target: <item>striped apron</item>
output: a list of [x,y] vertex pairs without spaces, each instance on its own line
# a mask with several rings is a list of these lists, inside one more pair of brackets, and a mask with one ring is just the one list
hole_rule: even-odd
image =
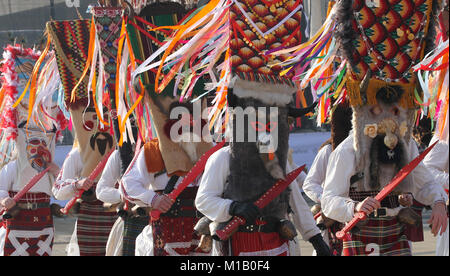
[[[97,199],[97,200],[90,202],[83,201],[80,205],[80,209],[78,214],[77,227],[77,238],[80,251],[80,256],[105,256],[106,252],[106,246],[110,232],[118,216],[116,212],[107,212],[103,206],[103,202]],[[96,183],[93,188],[95,192]]]
[[[23,209],[13,218],[5,221],[7,231],[4,248],[4,256],[51,256],[54,236],[53,220],[50,209],[50,196],[44,193],[27,193],[16,203],[21,204],[29,204],[30,208],[28,209]],[[15,192],[10,192],[10,197],[14,197]]]

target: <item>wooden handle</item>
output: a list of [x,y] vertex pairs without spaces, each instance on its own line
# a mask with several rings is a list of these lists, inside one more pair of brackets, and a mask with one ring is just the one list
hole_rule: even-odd
[[228,223],[226,227],[224,229],[216,231],[216,235],[222,240],[226,240],[230,237],[238,230],[239,226],[244,225],[246,222],[243,218],[235,216],[230,223]]
[[67,215],[72,207],[73,207],[79,198],[81,198],[82,194],[83,194],[84,190],[79,190],[81,191],[78,191],[77,195],[70,200],[65,206],[65,207],[60,210],[64,215]]
[[344,226],[344,228],[336,233],[336,237],[341,240],[345,237],[345,236],[359,221],[363,220],[368,216],[363,212],[358,212],[351,221]]
[[314,220],[316,220],[321,216],[322,212],[318,212],[318,213],[314,215]]

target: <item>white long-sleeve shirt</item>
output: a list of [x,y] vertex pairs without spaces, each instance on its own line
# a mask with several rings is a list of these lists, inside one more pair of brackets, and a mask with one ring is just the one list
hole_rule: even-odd
[[[124,194],[127,199],[128,200],[139,205],[144,204],[150,206],[153,198],[156,194],[155,191],[164,190],[170,179],[170,177],[165,173],[158,175],[154,173],[149,173],[147,167],[145,157],[145,150],[141,150],[136,160],[122,178],[122,182],[124,190]],[[180,184],[184,177],[180,177],[176,183],[174,189]],[[194,181],[188,187],[198,186],[198,181]]]
[[[0,172],[0,200],[9,197],[9,191],[13,191],[17,192],[21,191],[26,184],[36,175],[39,173],[39,172],[32,168],[30,164],[25,164],[21,170],[17,160],[15,160],[10,162],[3,167]],[[50,196],[52,196],[52,183],[54,178],[51,174],[47,173],[28,191],[31,193],[45,193]],[[21,175],[19,180],[19,174]]]
[[103,202],[112,204],[116,204],[121,202],[121,196],[120,192],[116,186],[117,182],[120,180],[121,174],[121,161],[119,151],[115,150],[110,156],[99,180],[96,187],[96,195],[99,200]]
[[[211,220],[217,222],[226,222],[233,217],[228,213],[230,205],[234,201],[222,197],[224,191],[226,187],[226,180],[230,172],[230,156],[231,152],[230,147],[224,147],[215,153],[208,159],[200,184],[195,203],[197,209],[203,214]],[[321,232],[316,225],[309,207],[301,194],[300,188],[297,183],[291,183],[290,187],[292,191],[290,198],[290,205],[294,213],[293,223],[302,236],[304,240],[308,240]],[[288,166],[287,171],[293,170]]]
[[[342,142],[330,155],[322,198],[321,205],[325,216],[340,222],[348,222],[353,218],[354,214],[355,202],[349,198],[350,184],[350,178],[356,173],[355,169],[356,165],[355,154],[355,150],[353,146],[353,136],[351,135]],[[437,184],[433,177],[422,162],[411,172],[413,179],[414,187],[413,196],[420,202],[427,205],[431,205],[435,202],[441,200],[447,201],[447,196],[441,186]],[[414,159],[419,154],[416,144],[411,141],[408,146],[410,154]]]
[[308,197],[315,202],[320,204],[323,191],[323,186],[325,182],[326,172],[329,158],[332,152],[332,145],[330,144],[321,148],[316,156],[303,184],[303,190]]
[[[449,189],[449,146],[446,142],[439,141],[436,145],[424,159],[423,164],[430,170],[431,174],[435,177],[436,181],[442,185],[445,189]],[[437,140],[433,139],[430,143],[431,145]]]
[[76,195],[77,190],[74,186],[75,182],[81,179],[81,173],[83,169],[83,165],[80,153],[78,149],[74,148],[69,153],[63,164],[62,168],[54,185],[52,189],[56,199],[61,200],[68,200]]

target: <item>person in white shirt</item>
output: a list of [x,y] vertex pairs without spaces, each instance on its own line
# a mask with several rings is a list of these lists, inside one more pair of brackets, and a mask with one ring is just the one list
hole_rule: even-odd
[[[307,196],[317,204],[313,207],[314,215],[320,212],[320,207],[323,190],[323,186],[325,182],[326,172],[330,156],[333,150],[337,148],[341,142],[347,138],[352,127],[351,121],[352,119],[352,111],[347,100],[338,104],[332,113],[330,122],[331,130],[331,136],[321,147],[315,158],[304,182],[303,189]],[[335,234],[342,225],[327,218],[321,213],[316,220],[324,238],[328,243],[335,255],[340,255],[342,250],[342,242],[336,238]]]
[[[418,149],[411,137],[412,127],[410,117],[412,113],[398,103],[403,91],[395,86],[387,86],[381,88],[377,91],[375,104],[353,105],[353,132],[330,155],[321,203],[323,213],[328,217],[342,223],[350,222],[356,212],[363,212],[367,214],[377,211],[359,226],[360,231],[352,233],[352,243],[344,242],[344,249],[347,254],[365,255],[370,253],[370,248],[375,248],[373,254],[388,255],[411,255],[411,251],[405,231],[404,223],[421,223],[421,219],[415,219],[412,209],[406,207],[412,206],[412,196],[418,201],[433,207],[433,211],[431,221],[433,225],[432,233],[436,235],[440,228],[445,231],[446,222],[445,203],[447,196],[442,188],[434,180],[422,162],[400,184],[393,193],[388,196],[381,203],[373,198],[382,188],[390,182],[396,172],[418,155]],[[367,92],[363,89],[369,80],[367,74],[361,85],[360,94]],[[390,110],[396,111],[391,114]]]
[[[199,236],[195,234],[193,229],[201,215],[194,206],[194,199],[197,193],[200,176],[186,187],[174,202],[166,195],[178,187],[197,160],[213,146],[198,135],[198,142],[191,140],[197,134],[193,131],[198,124],[205,125],[207,121],[193,119],[193,105],[188,103],[179,103],[179,98],[159,96],[150,100],[152,116],[156,130],[157,137],[145,144],[134,163],[130,164],[130,168],[122,178],[123,192],[125,199],[141,207],[162,212],[158,220],[151,220],[136,239],[135,255],[140,256],[195,255],[207,255],[211,253],[197,249],[199,242]],[[167,115],[177,111],[181,111],[176,119],[169,119]],[[173,133],[179,133],[178,137],[171,137]],[[185,127],[189,130],[184,133]]]
[[[430,173],[434,176],[436,182],[444,188],[448,196],[449,186],[449,150],[448,127],[448,113],[445,121],[446,125],[444,128],[444,132],[441,136],[438,131],[431,141],[430,145],[434,143],[439,140],[437,144],[425,158],[423,162],[425,166],[429,169]],[[440,232],[437,236],[436,245],[436,256],[449,256],[449,227],[447,223],[447,228],[444,233]],[[447,202],[447,210],[448,208],[448,200]],[[447,215],[448,217],[448,210]]]
[[[76,212],[77,219],[71,241],[67,248],[68,255],[95,256],[104,256],[106,252],[106,246],[110,231],[117,218],[117,213],[104,208],[103,202],[97,199],[95,192],[96,186],[100,176],[99,174],[93,181],[87,177],[93,172],[96,167],[115,146],[115,141],[109,132],[109,126],[101,126],[97,118],[96,112],[93,107],[84,108],[81,106],[76,107],[71,107],[70,111],[75,134],[75,140],[73,148],[65,159],[60,173],[52,189],[57,200],[69,200],[76,196],[79,191],[84,191],[79,204],[71,210]],[[109,120],[107,110],[104,110],[105,114],[105,120]]]
[[[268,97],[262,93],[247,93],[245,87],[259,85],[242,80],[237,80],[232,91],[228,92],[228,104],[232,111],[227,131],[232,135],[230,145],[213,154],[208,160],[202,178],[195,202],[196,206],[211,222],[209,227],[211,236],[216,239],[213,243],[212,255],[253,256],[285,256],[295,251],[290,248],[294,244],[288,243],[297,235],[296,229],[301,233],[304,239],[311,242],[321,255],[330,255],[329,249],[323,240],[313,218],[312,214],[301,193],[298,183],[294,182],[275,199],[264,208],[260,209],[253,203],[277,182],[293,169],[288,162],[288,111],[290,116],[297,117],[309,112],[304,110],[298,112],[288,107],[291,97],[284,97],[289,94],[290,88],[283,88],[267,85],[266,89],[277,96]],[[219,241],[215,231],[226,229],[226,225],[235,216],[245,218],[246,224],[239,227],[236,233],[224,241]],[[247,110],[247,120],[240,116],[240,110]],[[288,220],[292,209],[293,224]],[[240,134],[244,134],[244,139],[240,140]],[[257,141],[250,140],[253,135]],[[269,125],[275,126],[270,128],[265,127]]]
[[[54,237],[54,231],[53,218],[50,206],[50,200],[53,195],[52,190],[52,184],[59,171],[59,167],[53,162],[56,142],[62,137],[60,132],[67,126],[67,121],[58,105],[53,99],[53,94],[60,83],[58,78],[47,78],[45,83],[39,82],[33,103],[28,93],[19,96],[24,90],[28,80],[35,77],[41,79],[50,75],[55,76],[56,62],[52,53],[45,56],[33,49],[26,49],[18,45],[7,45],[4,50],[0,68],[2,93],[0,119],[1,124],[0,133],[0,147],[2,151],[0,158],[0,209],[2,213],[0,235],[0,255],[11,256],[51,256]],[[50,169],[33,183],[32,187],[18,199],[13,199],[17,194],[21,193],[31,180],[46,169]],[[40,70],[32,70],[41,57],[43,64]]]

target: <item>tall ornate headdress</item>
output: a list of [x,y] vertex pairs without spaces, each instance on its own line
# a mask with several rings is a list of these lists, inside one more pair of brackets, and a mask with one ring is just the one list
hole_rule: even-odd
[[[326,116],[330,107],[328,98],[333,97],[337,99],[344,97],[348,98],[352,106],[357,106],[376,103],[376,92],[383,87],[390,86],[401,87],[404,92],[401,96],[400,101],[402,106],[409,109],[415,109],[420,107],[423,99],[422,91],[417,89],[418,83],[414,68],[433,47],[435,34],[434,28],[439,4],[437,0],[413,0],[395,1],[373,0],[341,0],[336,2],[323,26],[310,41],[295,47],[273,51],[273,55],[288,54],[290,59],[281,64],[287,70],[296,71],[296,78],[302,80],[301,84],[303,88],[310,84],[315,96],[322,99],[318,115]],[[361,93],[361,83],[367,74],[367,83],[363,86],[367,88]],[[327,74],[331,68],[334,73]]]
[[0,143],[2,150],[1,162],[3,165],[10,161],[14,151],[15,143],[18,133],[18,128],[22,127],[27,133],[28,127],[33,128],[41,129],[43,133],[50,131],[56,131],[57,139],[62,138],[61,132],[67,125],[67,121],[62,111],[57,105],[56,97],[61,84],[59,80],[54,53],[48,53],[47,47],[42,53],[31,49],[25,49],[18,45],[14,46],[9,45],[5,49],[1,68],[2,76],[2,87],[0,97],[1,101],[0,112],[1,116],[0,120],[1,124],[1,141]]

